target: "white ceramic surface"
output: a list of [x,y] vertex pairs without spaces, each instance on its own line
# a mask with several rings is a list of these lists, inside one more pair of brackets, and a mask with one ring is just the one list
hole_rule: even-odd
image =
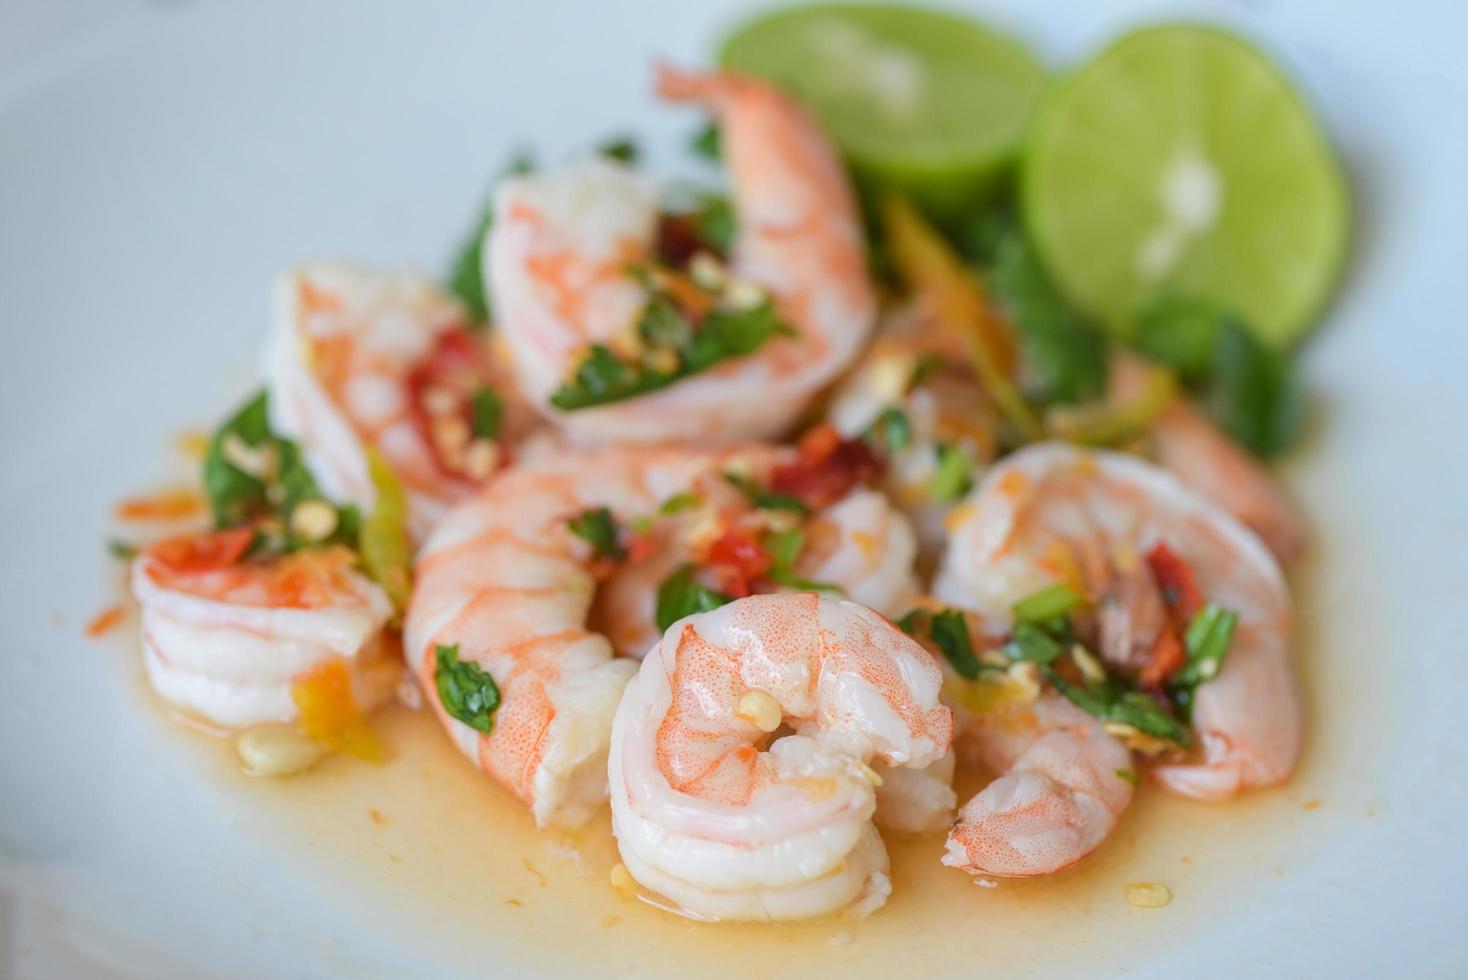
[[[21,976],[398,976],[452,973],[419,933],[395,928],[398,896],[351,892],[322,869],[287,861],[198,771],[198,759],[144,711],[118,647],[83,640],[83,623],[116,595],[102,547],[109,507],[124,492],[153,484],[169,464],[168,433],[214,420],[251,385],[272,273],[297,259],[325,255],[439,268],[458,239],[489,173],[522,141],[553,155],[627,128],[661,141],[669,160],[689,118],[655,110],[647,97],[649,56],[701,57],[734,4],[588,3],[260,3],[153,9],[117,32],[0,76],[0,501],[7,518],[0,555],[0,964]],[[1463,261],[1468,171],[1468,17],[1461,3],[1265,2],[1199,5],[991,1],[982,11],[1064,64],[1132,21],[1181,13],[1237,25],[1280,55],[1323,111],[1347,161],[1359,206],[1356,252],[1339,304],[1303,361],[1317,403],[1310,444],[1286,467],[1322,539],[1300,613],[1311,633],[1312,709],[1329,743],[1312,745],[1312,790],[1325,799],[1297,866],[1227,896],[1227,914],[1178,907],[1157,925],[1176,941],[1162,948],[1038,963],[1036,974],[1161,976],[1468,976],[1468,725],[1468,562],[1468,393]],[[501,945],[474,973],[523,976],[534,953]]]

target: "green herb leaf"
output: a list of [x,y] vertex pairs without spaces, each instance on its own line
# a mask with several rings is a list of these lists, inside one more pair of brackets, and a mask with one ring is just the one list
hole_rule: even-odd
[[221,528],[238,526],[254,516],[269,509],[265,482],[227,461],[222,446],[233,437],[249,448],[274,447],[275,440],[268,423],[267,395],[263,390],[252,398],[217,430],[207,447],[203,467],[204,488],[211,505],[215,526]]
[[984,279],[1012,322],[1020,345],[1022,370],[1021,385],[1029,399],[1044,405],[1086,402],[1104,394],[1107,375],[1107,344],[1103,335],[1070,307],[1052,281],[1035,252],[1018,228],[1011,225],[1010,230],[999,232],[992,251],[993,262]]
[[636,163],[640,154],[636,143],[630,136],[621,136],[610,139],[598,146],[596,151],[598,155],[630,166]]
[[471,427],[474,437],[493,440],[498,438],[503,416],[503,400],[490,386],[480,384],[474,391],[471,397]]
[[1201,403],[1215,421],[1239,443],[1263,458],[1285,449],[1297,436],[1303,412],[1303,399],[1286,356],[1261,344],[1238,315],[1207,301],[1169,291],[1158,297],[1139,313],[1135,328],[1136,346],[1155,359],[1173,367],[1200,396]]
[[1081,686],[1069,682],[1052,667],[1046,666],[1044,670],[1048,680],[1060,693],[1083,710],[1102,721],[1126,724],[1155,737],[1173,742],[1185,748],[1191,743],[1191,734],[1186,726],[1154,699],[1143,693],[1127,689],[1113,680],[1108,680],[1098,685]]
[[766,576],[771,581],[794,590],[808,592],[822,592],[837,595],[845,595],[845,591],[842,586],[832,583],[811,579],[803,578],[788,570],[775,568],[769,571]]
[[765,535],[762,543],[771,560],[773,568],[790,570],[804,549],[806,537],[804,530],[800,528],[794,528],[789,530]]
[[1011,639],[1003,646],[1003,652],[1010,660],[1050,664],[1061,656],[1066,650],[1066,645],[1040,626],[1032,622],[1020,621],[1015,625]]
[[740,490],[755,507],[765,510],[789,511],[804,515],[810,512],[809,506],[799,498],[788,494],[778,493],[761,488],[750,477],[726,471],[723,475],[726,481]]
[[493,727],[493,716],[501,702],[501,693],[492,676],[474,663],[460,660],[458,645],[436,645],[435,683],[442,706],[450,716],[483,734],[491,734]]
[[689,615],[715,609],[731,601],[731,597],[702,585],[694,577],[695,569],[690,565],[683,565],[663,581],[658,590],[656,610],[656,623],[659,630],[665,631],[675,622]]
[[1211,603],[1197,613],[1185,632],[1184,640],[1188,659],[1170,680],[1170,686],[1178,688],[1193,688],[1216,677],[1228,652],[1238,621],[1237,613]]
[[1035,623],[1054,619],[1065,615],[1082,602],[1082,597],[1071,588],[1063,584],[1055,584],[1032,594],[1015,603],[1012,607],[1013,614],[1020,620]]
[[930,636],[959,675],[970,680],[977,679],[982,669],[973,647],[966,619],[960,610],[947,609],[933,615],[930,627]]
[[709,161],[717,163],[722,161],[721,133],[719,127],[711,120],[697,131],[690,141],[690,149],[696,154]]
[[912,438],[911,423],[906,413],[899,407],[894,405],[884,408],[862,434],[862,438],[870,444],[883,449],[888,453],[898,453],[910,444]]
[[732,250],[737,229],[735,214],[731,202],[726,196],[710,193],[703,193],[698,196],[692,215],[693,223],[700,241],[721,256],[728,256]]
[[[482,274],[482,247],[493,217],[492,205],[487,196],[478,214],[451,265],[447,283],[449,290],[461,300],[474,323],[485,323],[490,317],[490,302]],[[492,181],[492,185],[507,176],[528,174],[535,167],[528,153],[521,152],[516,154]]]
[[106,544],[109,554],[113,557],[122,560],[128,560],[132,558],[137,554],[138,550],[137,546],[126,542],[115,539],[109,539]]
[[700,506],[703,502],[703,498],[697,494],[684,492],[675,494],[664,501],[659,508],[659,513],[665,515],[671,515]]
[[608,508],[602,507],[586,510],[567,521],[570,532],[590,543],[597,554],[603,557],[619,560],[625,556],[626,551],[619,540],[619,526]]
[[1115,775],[1119,778],[1135,787],[1140,785],[1140,778],[1137,772],[1131,769],[1115,769]]
[[897,620],[895,624],[905,633],[911,636],[917,636],[922,630],[928,614],[924,610],[915,608],[910,610]]
[[971,464],[967,454],[955,446],[940,443],[934,448],[937,455],[937,468],[930,486],[930,495],[936,503],[949,503],[957,501],[967,494],[972,487]]

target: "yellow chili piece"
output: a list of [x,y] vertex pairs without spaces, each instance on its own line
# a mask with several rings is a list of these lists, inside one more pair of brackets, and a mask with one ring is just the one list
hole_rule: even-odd
[[376,499],[371,513],[363,519],[360,526],[358,543],[362,561],[367,573],[385,590],[400,617],[407,604],[411,589],[412,546],[407,531],[407,505],[405,493],[399,480],[376,449],[366,449],[369,475],[376,492]]
[[383,758],[382,747],[356,703],[351,690],[351,675],[345,660],[338,658],[323,662],[297,678],[291,686],[292,699],[300,714],[300,727],[307,736],[331,748],[370,762],[380,762]]
[[883,217],[890,254],[903,283],[932,307],[940,323],[960,334],[979,377],[1005,416],[1027,441],[1045,438],[1045,429],[1010,378],[1016,359],[1016,345],[1006,326],[990,310],[980,282],[945,241],[905,198],[890,194],[883,201]]

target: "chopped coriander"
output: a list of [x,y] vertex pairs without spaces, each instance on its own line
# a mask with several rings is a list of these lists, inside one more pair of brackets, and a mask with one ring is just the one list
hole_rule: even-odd
[[701,506],[703,502],[703,498],[697,494],[685,492],[676,494],[663,501],[659,508],[659,513],[663,515],[672,515],[683,511]]
[[749,477],[726,471],[723,475],[726,481],[743,492],[748,500],[756,507],[764,510],[789,511],[801,514],[808,514],[810,510],[809,506],[799,498],[792,495],[765,490]]
[[1081,596],[1067,585],[1056,584],[1031,594],[1013,604],[1012,610],[1017,619],[1028,622],[1036,623],[1050,620],[1068,613],[1083,601]]
[[501,702],[501,693],[492,676],[474,663],[460,660],[458,645],[436,645],[435,684],[443,707],[450,716],[483,734],[491,734],[493,727],[493,716]]
[[480,384],[474,391],[471,397],[471,427],[474,437],[493,440],[498,437],[503,415],[503,400],[490,386]]
[[690,140],[690,148],[696,154],[712,162],[720,162],[722,159],[721,130],[711,119],[699,129]]
[[1186,631],[1184,639],[1187,656],[1185,663],[1170,680],[1171,686],[1189,689],[1216,677],[1227,653],[1238,622],[1238,614],[1211,603],[1196,614]]
[[631,165],[636,163],[640,155],[638,147],[634,140],[627,136],[619,136],[606,141],[597,147],[597,154],[603,157],[617,161],[624,164]]
[[968,493],[972,486],[971,465],[967,455],[956,446],[940,443],[935,448],[937,459],[937,468],[930,486],[930,495],[936,503],[950,503],[958,500]]
[[894,405],[890,405],[883,409],[862,434],[862,438],[872,445],[883,448],[888,453],[900,452],[910,444],[912,436],[910,419],[902,409]]
[[689,615],[715,609],[733,600],[730,596],[704,586],[695,579],[693,565],[683,565],[663,581],[658,590],[656,610],[656,623],[659,630],[665,631],[675,622]]
[[591,544],[595,553],[600,556],[616,560],[625,557],[626,551],[619,540],[619,526],[608,507],[590,508],[566,522],[572,533]]
[[735,213],[729,199],[721,194],[703,193],[698,196],[691,217],[699,239],[707,246],[721,256],[728,256],[732,250],[737,229]]
[[[641,361],[624,361],[604,345],[592,345],[570,380],[561,385],[549,399],[552,405],[567,412],[620,401],[658,390],[729,359],[749,355],[774,336],[791,336],[795,332],[778,318],[770,301],[744,310],[713,310],[695,327],[674,331],[667,317],[669,302],[655,296],[638,328],[646,338],[649,333],[660,341],[650,346],[653,353],[671,352],[676,364],[669,369]],[[646,318],[650,315],[656,319],[651,325]]]
[[977,679],[983,667],[975,654],[966,618],[962,611],[947,609],[933,615],[930,626],[930,636],[957,673],[970,680]]

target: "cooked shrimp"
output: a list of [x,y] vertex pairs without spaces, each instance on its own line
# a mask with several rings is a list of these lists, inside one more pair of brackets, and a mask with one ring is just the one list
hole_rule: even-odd
[[506,180],[496,193],[494,221],[485,246],[486,275],[522,391],[581,444],[689,440],[721,445],[777,435],[790,427],[812,396],[846,367],[865,341],[874,318],[875,300],[866,276],[859,215],[836,154],[811,120],[786,96],[753,78],[661,70],[658,90],[670,101],[699,103],[719,118],[737,225],[725,295],[732,301],[742,293],[768,297],[794,337],[773,336],[751,353],[729,359],[666,387],[598,406],[560,412],[549,401],[595,344],[615,350],[638,347],[637,322],[649,296],[645,286],[627,273],[630,266],[650,265],[655,258],[659,222],[657,189],[650,181],[613,162],[593,157],[559,170]]
[[[1195,688],[1191,722],[1200,748],[1194,759],[1154,766],[1152,775],[1175,792],[1206,799],[1224,799],[1246,788],[1276,785],[1289,777],[1301,746],[1301,711],[1290,661],[1292,606],[1278,563],[1255,535],[1234,518],[1152,464],[1120,454],[1043,443],[1020,451],[993,468],[964,508],[933,589],[942,600],[976,610],[993,629],[1011,624],[1013,603],[1047,586],[1063,582],[1087,597],[1103,617],[1108,606],[1125,600],[1120,585],[1148,574],[1143,558],[1161,545],[1189,566],[1203,597],[1238,614],[1237,627],[1219,675]],[[1157,629],[1146,615],[1128,617],[1129,629]],[[1128,644],[1109,652],[1112,660],[1127,660]],[[1155,635],[1138,638],[1149,647]]]
[[873,819],[881,829],[903,834],[922,835],[946,830],[952,825],[957,799],[953,784],[956,768],[956,755],[951,751],[926,767],[890,766],[876,759],[871,765],[881,781],[876,788],[876,809]]
[[978,715],[964,714],[965,744],[975,747],[982,765],[1000,775],[965,804],[949,834],[943,863],[976,874],[1023,877],[1052,874],[1072,865],[1094,850],[1109,834],[1132,799],[1133,785],[1123,774],[1130,772],[1131,754],[1123,744],[1103,731],[1102,724],[1055,692],[1045,692],[1034,703],[1010,702]]
[[401,670],[383,647],[381,635],[393,611],[390,601],[378,586],[352,570],[352,556],[344,550],[304,551],[264,563],[243,560],[254,532],[246,528],[168,539],[146,550],[133,564],[130,585],[140,605],[145,668],[152,687],[166,701],[213,724],[238,729],[264,722],[292,722],[299,717],[291,692],[292,683],[326,661],[339,657],[348,663],[355,703],[365,711],[388,698]]
[[[1309,539],[1303,516],[1273,474],[1212,422],[1190,401],[1181,397],[1174,400],[1147,428],[1157,462],[1176,475],[1181,482],[1228,511],[1256,532],[1280,561],[1287,564],[1304,551]],[[1145,363],[1132,355],[1118,355],[1111,360],[1111,397],[1124,399],[1139,388],[1147,371]]]
[[[506,443],[524,433],[533,417],[506,382],[490,351],[466,330],[465,314],[456,300],[419,275],[382,273],[347,265],[317,263],[284,275],[277,287],[274,331],[265,356],[273,427],[300,443],[307,462],[326,494],[370,510],[376,497],[367,467],[365,447],[378,448],[407,490],[412,536],[420,541],[449,504],[465,496],[506,461]],[[492,419],[495,432],[479,431]]]
[[[420,555],[417,586],[406,621],[405,655],[455,741],[482,769],[529,804],[538,823],[575,824],[585,820],[605,796],[605,756],[612,711],[635,664],[614,654],[642,656],[659,635],[655,623],[658,585],[680,565],[695,564],[751,580],[718,582],[721,588],[740,593],[757,585],[758,574],[734,563],[745,557],[762,562],[758,536],[775,526],[792,531],[778,515],[758,510],[724,475],[736,471],[758,480],[789,456],[791,451],[758,447],[720,452],[635,448],[550,454],[501,474],[480,494],[451,511]],[[841,571],[836,583],[895,607],[911,587],[911,535],[900,515],[885,513],[858,490],[808,523],[813,529],[825,521],[838,529],[834,543],[813,543],[803,550],[793,570]],[[440,702],[435,681],[437,647],[458,645],[458,656],[488,671],[502,690],[503,705],[486,735],[449,716]],[[638,535],[637,556],[622,564],[610,563],[570,530],[568,520],[604,506],[619,523],[651,524]],[[875,536],[871,554],[860,560],[843,553],[843,537]],[[659,515],[659,508],[676,498],[693,503],[674,514]]]
[[[952,713],[938,701],[941,673],[925,650],[879,615],[854,603],[802,594],[751,597],[673,623],[629,685],[614,720],[609,770],[615,831],[622,860],[635,880],[690,916],[714,919],[780,920],[813,916],[840,909],[861,915],[881,906],[890,890],[886,852],[871,823],[876,804],[871,761],[922,768],[946,755],[952,738]],[[784,725],[795,733],[769,740]]]

